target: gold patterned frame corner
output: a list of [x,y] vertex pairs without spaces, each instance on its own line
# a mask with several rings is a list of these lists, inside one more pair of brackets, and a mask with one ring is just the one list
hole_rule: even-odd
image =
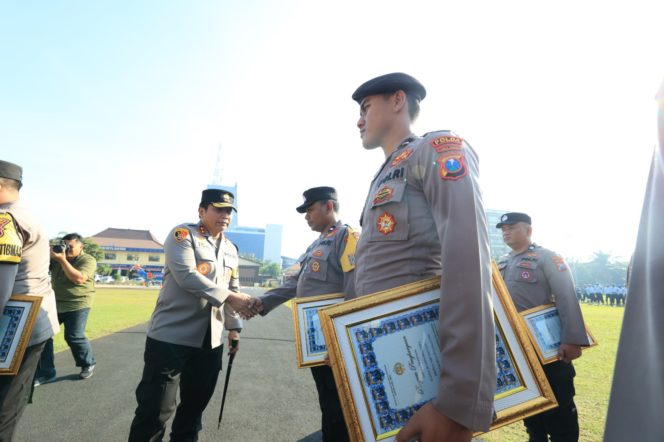
[[[16,375],[18,372],[30,339],[37,317],[41,305],[42,297],[29,295],[17,295],[15,294],[10,297],[9,301],[18,301],[30,303],[30,307],[25,324],[21,330],[17,345],[8,368],[0,368],[0,375]],[[2,315],[5,312],[0,312]]]

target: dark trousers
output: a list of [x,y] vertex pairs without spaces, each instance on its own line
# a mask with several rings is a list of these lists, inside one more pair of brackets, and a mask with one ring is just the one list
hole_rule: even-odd
[[144,356],[145,363],[142,378],[136,390],[137,406],[131,426],[129,438],[129,442],[161,441],[165,433],[166,424],[175,409],[177,391],[180,390],[180,400],[172,426],[170,441],[198,441],[198,432],[202,429],[201,417],[214,391],[222,362],[223,346],[211,349],[209,335],[206,340],[208,348],[196,348],[173,344],[147,338]]
[[529,442],[547,442],[549,434],[552,442],[576,442],[579,438],[579,431],[578,416],[574,400],[575,390],[573,380],[575,373],[573,366],[562,361],[557,361],[543,366],[545,374],[551,386],[559,406],[553,409],[523,420],[529,435]]
[[320,407],[322,414],[322,442],[345,442],[350,440],[347,431],[336,386],[334,380],[331,368],[325,365],[310,368],[317,387]]
[[[77,367],[85,367],[95,365],[96,361],[92,353],[90,342],[85,335],[85,330],[90,311],[90,307],[69,312],[58,313],[58,319],[60,324],[64,324],[64,334],[65,340],[70,348]],[[49,338],[42,354],[37,375],[39,377],[52,377],[56,375],[56,370],[54,364],[54,359],[53,340]]]
[[36,370],[45,342],[28,347],[25,352],[18,373],[13,376],[0,376],[0,442],[8,442],[13,440],[15,429],[27,403],[31,396],[33,386],[33,382]]

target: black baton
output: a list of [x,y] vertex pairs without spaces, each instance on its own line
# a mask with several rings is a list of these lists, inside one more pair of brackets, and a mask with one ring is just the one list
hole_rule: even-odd
[[[218,420],[218,429],[220,428],[220,424],[222,419],[227,390],[231,371],[234,358],[236,353],[232,353],[229,357],[228,367],[226,376],[225,381],[220,412]],[[231,340],[231,349],[235,349],[239,344],[239,340]]]

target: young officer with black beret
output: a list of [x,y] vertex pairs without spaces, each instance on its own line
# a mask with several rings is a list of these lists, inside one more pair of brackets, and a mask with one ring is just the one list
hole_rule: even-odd
[[357,124],[364,149],[381,147],[385,155],[385,161],[371,183],[362,216],[362,233],[356,250],[356,293],[362,296],[430,277],[441,276],[439,335],[442,357],[442,365],[437,398],[414,413],[397,437],[397,441],[408,441],[416,437],[423,441],[470,441],[474,430],[488,431],[493,417],[493,402],[496,385],[495,336],[491,298],[491,270],[488,232],[478,179],[478,162],[476,153],[464,139],[450,131],[431,132],[420,137],[412,133],[410,126],[419,113],[419,104],[426,96],[426,88],[416,79],[404,73],[393,73],[374,78],[361,85],[351,97],[360,105],[360,117]]

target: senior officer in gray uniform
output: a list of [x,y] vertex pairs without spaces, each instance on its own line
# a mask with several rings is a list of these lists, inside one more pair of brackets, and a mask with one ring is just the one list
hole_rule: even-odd
[[550,434],[552,441],[577,441],[579,437],[578,415],[573,398],[575,393],[573,380],[575,371],[571,361],[581,356],[581,346],[589,344],[585,327],[571,274],[563,258],[555,253],[531,242],[532,229],[530,216],[524,213],[513,212],[502,215],[496,227],[502,230],[505,243],[513,250],[499,260],[498,266],[518,312],[553,302],[558,309],[562,325],[561,342],[558,361],[542,366],[557,399],[559,407],[524,420],[531,442],[547,441]]
[[20,190],[22,186],[22,168],[15,164],[0,160],[0,312],[3,312],[11,295],[30,295],[42,298],[39,312],[18,372],[11,376],[0,376],[0,440],[5,441],[13,440],[15,430],[19,419],[31,395],[33,381],[39,360],[47,340],[56,334],[59,330],[55,298],[50,281],[49,273],[50,251],[48,239],[44,232],[30,212],[20,201]]
[[170,232],[164,244],[166,262],[163,285],[148,327],[144,358],[145,364],[141,381],[136,390],[137,407],[129,435],[129,441],[148,441],[161,440],[165,432],[165,426],[175,407],[177,391],[180,387],[180,401],[172,426],[170,441],[197,440],[201,425],[201,416],[213,393],[221,366],[223,350],[222,335],[224,325],[229,332],[230,352],[236,352],[242,324],[237,312],[248,314],[251,297],[239,292],[238,255],[236,247],[222,234],[231,223],[234,196],[230,192],[214,189],[203,190],[198,212],[200,220],[195,224],[180,224]]
[[[334,293],[344,293],[347,300],[355,297],[353,288],[355,261],[354,257],[358,233],[337,219],[338,203],[336,190],[331,187],[316,187],[304,191],[304,203],[295,209],[300,213],[306,213],[305,218],[311,229],[321,234],[299,259],[300,268],[298,273],[287,278],[282,286],[271,290],[257,298],[256,307],[261,314],[265,315],[282,303],[295,297],[303,297]],[[331,368],[326,365],[310,368],[316,384],[322,416],[322,441],[327,442],[341,442],[349,440],[338,395]]]
[[430,277],[441,276],[439,335],[443,360],[437,398],[417,411],[396,438],[399,442],[418,437],[423,441],[470,441],[473,430],[488,430],[493,418],[493,399],[496,387],[495,337],[491,299],[491,272],[488,233],[479,184],[476,152],[461,138],[451,131],[437,131],[420,137],[413,134],[410,127],[419,112],[419,102],[427,95],[424,86],[413,77],[398,72],[375,78],[361,85],[351,97],[361,106],[358,124],[364,149],[383,148],[385,161],[371,183],[361,219],[362,231],[356,254],[356,293],[361,296]]

